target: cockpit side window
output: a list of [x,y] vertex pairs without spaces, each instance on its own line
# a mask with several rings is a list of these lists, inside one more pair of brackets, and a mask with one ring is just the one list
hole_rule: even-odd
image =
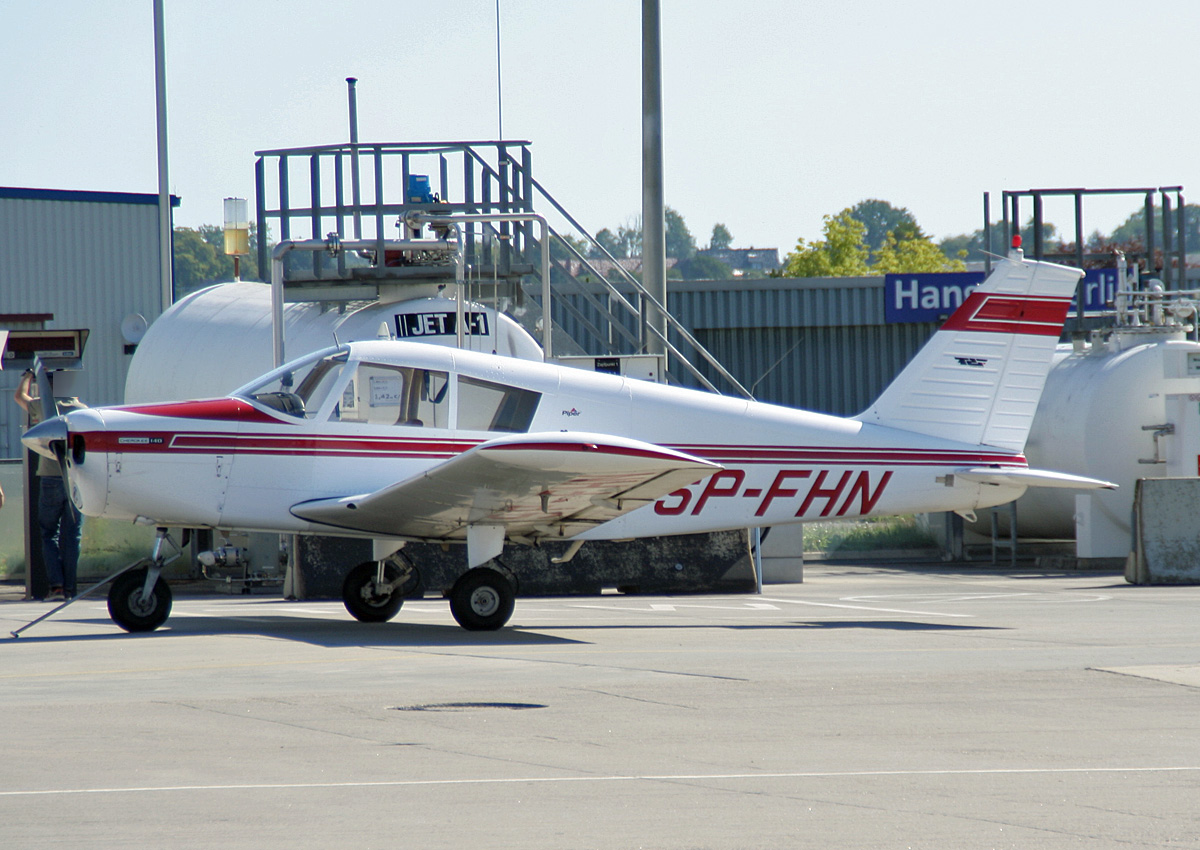
[[302,399],[308,412],[308,416],[312,417],[321,406],[341,374],[341,368],[345,363],[346,359],[345,355],[337,355],[322,360],[304,377],[296,391],[297,395]]
[[513,432],[524,433],[528,431],[540,400],[540,394],[536,392],[464,376],[458,378],[458,428],[467,430]]
[[273,409],[298,418],[313,418],[337,380],[346,361],[345,353],[339,352],[334,354],[300,363],[293,369],[280,370],[272,374],[271,379],[251,388],[249,394],[251,398]]
[[342,389],[342,393],[333,413],[334,421],[426,427],[449,428],[449,380],[447,372],[366,362],[361,362]]

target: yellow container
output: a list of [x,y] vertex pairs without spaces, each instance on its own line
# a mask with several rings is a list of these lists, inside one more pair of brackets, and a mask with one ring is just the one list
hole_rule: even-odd
[[250,253],[249,238],[249,227],[245,228],[226,228],[224,231],[224,254],[232,256],[239,255],[247,255]]

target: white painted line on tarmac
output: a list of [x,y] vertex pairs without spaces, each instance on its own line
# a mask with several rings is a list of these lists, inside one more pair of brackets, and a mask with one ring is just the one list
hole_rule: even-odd
[[661,603],[648,603],[644,606],[634,605],[612,605],[581,603],[569,603],[571,608],[600,610],[615,613],[635,613],[650,614],[676,612],[693,609],[702,610],[728,610],[748,612],[752,611],[779,610],[778,605],[793,605],[867,611],[876,613],[899,614],[952,618],[975,618],[973,614],[923,611],[872,606],[814,602],[805,600],[781,599],[762,597],[756,597],[754,602],[740,602],[736,604],[721,605],[708,603],[687,603],[683,602]]
[[824,603],[804,600],[775,599],[763,597],[762,601],[778,603],[831,608],[872,611],[873,612],[956,618],[974,618],[972,614],[923,611],[905,609],[885,608],[875,606],[853,605],[838,603]]
[[880,600],[906,600],[912,602],[942,603],[949,602],[971,602],[975,601],[1000,602],[1043,603],[1047,602],[1068,603],[1110,601],[1112,596],[1099,594],[1032,592],[1015,592],[1011,593],[991,592],[972,593],[863,595],[844,597],[846,601],[866,602]]
[[1144,766],[1134,767],[997,768],[991,769],[903,770],[677,774],[648,774],[632,775],[484,778],[336,782],[209,784],[0,791],[0,798],[102,794],[143,794],[172,792],[306,790],[495,785],[642,782],[685,782],[860,778],[1035,775],[1177,773],[1200,772],[1200,766]]

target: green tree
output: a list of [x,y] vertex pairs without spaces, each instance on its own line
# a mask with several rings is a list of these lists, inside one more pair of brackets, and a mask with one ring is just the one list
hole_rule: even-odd
[[[943,238],[936,244],[946,257],[967,260],[973,260],[981,257],[982,239],[982,231],[978,230],[971,234],[960,234]],[[995,240],[995,233],[993,232],[993,240]],[[992,253],[999,253],[993,249]]]
[[556,234],[557,238],[552,238],[550,242],[550,253],[551,265],[550,272],[552,283],[566,283],[569,279],[570,264],[580,257],[587,257],[592,245],[586,239],[569,234]]
[[551,239],[550,248],[551,259],[563,262],[567,262],[576,259],[576,254],[586,257],[589,253],[590,245],[586,239],[569,234],[559,234],[557,239]]
[[949,259],[938,246],[916,229],[903,224],[898,233],[889,232],[878,252],[872,270],[875,274],[966,271],[966,264],[960,259]]
[[217,281],[221,276],[221,264],[214,246],[207,241],[199,230],[185,227],[174,228],[173,246],[174,278],[175,297],[179,298]]
[[627,258],[641,257],[643,249],[643,235],[641,219],[638,217],[627,222],[618,228],[617,237],[621,253],[616,256]]
[[603,228],[595,234],[595,239],[596,245],[589,253],[589,257],[596,258],[602,258],[603,254],[600,248],[602,248],[614,257],[622,257],[620,241],[615,233],[610,228]]
[[[641,218],[636,217],[628,220],[614,232],[609,228],[605,228],[596,233],[595,241],[606,249],[616,258],[630,258],[643,256],[643,230]],[[690,232],[682,215],[670,207],[666,207],[664,217],[665,230],[666,256],[684,260],[696,252],[695,238]],[[603,255],[597,250],[593,249],[589,256],[595,257]]]
[[672,208],[667,206],[664,213],[665,223],[665,249],[666,256],[681,259],[686,259],[692,256],[696,251],[696,243],[682,215]]
[[802,238],[798,240],[795,251],[787,255],[780,274],[787,277],[859,276],[871,273],[868,264],[869,253],[864,243],[865,225],[851,215],[851,209],[847,208],[835,216],[824,215],[823,232],[825,239],[809,243]]
[[[1144,207],[1132,214],[1113,231],[1109,241],[1120,244],[1134,242],[1145,244],[1145,211]],[[1184,233],[1186,246],[1193,251],[1200,246],[1200,205],[1186,204],[1184,208]],[[1159,249],[1163,246],[1163,230],[1162,209],[1155,208],[1153,214],[1153,225],[1156,245]],[[1177,210],[1172,208],[1169,229],[1172,235],[1173,248],[1177,249],[1176,238]]]
[[914,228],[920,234],[920,229],[912,213],[906,208],[893,206],[890,202],[877,199],[865,199],[849,208],[850,216],[865,225],[864,242],[870,254],[870,261],[874,263],[875,255],[883,245],[889,233],[900,232],[906,227]]
[[[234,277],[234,259],[224,253],[224,232],[222,227],[214,225],[202,225],[198,228],[176,227],[173,232],[174,288],[177,299],[214,283],[232,281]],[[256,224],[250,223],[250,235],[249,254],[240,258],[240,277],[244,280],[261,280],[257,263],[258,237]]]
[[[939,241],[938,245],[945,255],[952,259],[960,259],[970,262],[981,262],[987,253],[997,256],[1006,256],[1011,244],[1005,238],[1004,225],[1002,221],[993,222],[990,228],[991,245],[986,244],[983,228],[978,229],[969,234],[961,234],[947,237]],[[1047,251],[1057,250],[1056,244],[1057,228],[1053,223],[1043,222],[1043,241]],[[1027,250],[1032,249],[1034,232],[1032,216],[1021,229],[1022,243]]]
[[710,235],[709,249],[727,249],[731,247],[733,239],[732,234],[723,223],[718,223],[713,226],[711,237]]
[[694,280],[728,280],[733,278],[733,271],[727,264],[713,257],[699,254],[695,254],[690,257],[679,261],[671,271],[677,270],[683,279]]

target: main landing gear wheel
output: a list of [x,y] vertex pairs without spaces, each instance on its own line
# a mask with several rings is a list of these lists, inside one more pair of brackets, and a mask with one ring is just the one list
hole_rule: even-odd
[[343,583],[343,602],[349,613],[360,622],[386,622],[396,615],[401,608],[405,597],[401,571],[391,563],[386,563],[384,571],[384,592],[379,591],[377,562],[369,561],[360,564],[350,571]]
[[490,568],[477,568],[469,571],[456,582],[449,595],[451,611],[455,619],[463,628],[474,631],[496,630],[504,626],[513,612],[515,596],[511,583],[500,573]]
[[143,601],[143,592],[149,570],[144,567],[123,573],[114,580],[108,595],[108,610],[115,623],[128,632],[143,632],[155,630],[168,619],[172,605],[172,594],[167,582],[159,576],[149,596]]

